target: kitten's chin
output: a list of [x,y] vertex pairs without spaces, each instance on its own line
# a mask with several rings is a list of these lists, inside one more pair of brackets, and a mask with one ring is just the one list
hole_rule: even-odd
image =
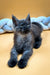
[[27,34],[31,31],[22,31],[21,34]]

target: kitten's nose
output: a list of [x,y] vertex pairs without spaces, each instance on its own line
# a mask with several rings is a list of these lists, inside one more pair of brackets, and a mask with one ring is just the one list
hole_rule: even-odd
[[24,27],[24,30],[26,30],[26,27]]

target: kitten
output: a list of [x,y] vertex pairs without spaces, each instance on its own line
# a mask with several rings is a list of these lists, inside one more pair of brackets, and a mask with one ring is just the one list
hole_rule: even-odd
[[[29,59],[31,56],[33,52],[33,48],[37,48],[36,49],[40,47],[42,39],[41,37],[41,33],[43,29],[42,28],[40,24],[36,22],[33,22],[31,25],[30,17],[29,13],[27,17],[24,21],[24,18],[23,20],[19,20],[14,16],[12,16],[13,25],[14,29],[14,45],[11,51],[11,52],[10,56],[11,54],[10,59],[8,62],[9,67],[13,67],[17,64],[19,68],[25,68]],[[20,60],[18,62],[17,57],[19,54],[22,54],[22,56]]]

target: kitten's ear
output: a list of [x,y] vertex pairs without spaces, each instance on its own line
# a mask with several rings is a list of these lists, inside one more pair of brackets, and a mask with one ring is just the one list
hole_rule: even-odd
[[26,16],[26,20],[29,24],[30,22],[30,14],[28,14],[27,18]]
[[12,19],[14,27],[15,27],[19,24],[19,20],[13,15],[12,14]]

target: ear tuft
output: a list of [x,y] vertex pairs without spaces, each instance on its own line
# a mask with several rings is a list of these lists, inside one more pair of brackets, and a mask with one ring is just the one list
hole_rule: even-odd
[[30,22],[30,14],[28,14],[27,18],[26,16],[26,21]]
[[19,22],[19,21],[14,15],[12,15],[12,20],[15,28],[18,24]]

